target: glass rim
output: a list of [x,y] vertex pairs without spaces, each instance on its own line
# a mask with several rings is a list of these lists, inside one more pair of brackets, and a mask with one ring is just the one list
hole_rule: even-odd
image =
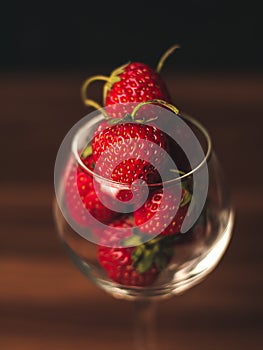
[[[194,118],[184,113],[179,113],[178,116],[194,125],[201,133],[204,137],[206,141],[207,145],[206,151],[204,153],[204,157],[200,163],[196,167],[190,171],[173,179],[166,180],[158,183],[147,183],[147,187],[160,187],[160,186],[173,184],[178,182],[178,183],[192,175],[202,168],[203,165],[207,163],[207,162],[210,157],[212,149],[212,142],[209,133],[202,123],[198,121]],[[130,186],[133,184],[121,183],[104,177],[96,173],[87,167],[82,160],[78,151],[78,142],[80,135],[84,130],[88,129],[94,125],[98,122],[104,120],[104,116],[102,113],[94,117],[81,127],[75,134],[72,141],[71,146],[71,150],[78,164],[88,173],[93,177],[116,186]],[[140,184],[136,184],[136,186],[140,186]]]

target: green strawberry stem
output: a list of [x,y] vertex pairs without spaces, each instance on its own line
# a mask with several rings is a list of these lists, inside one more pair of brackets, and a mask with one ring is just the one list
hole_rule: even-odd
[[[157,99],[153,99],[155,100],[150,100],[139,103],[136,105],[131,114],[127,114],[122,118],[113,118],[109,116],[105,113],[104,115],[106,120],[107,120],[109,125],[115,125],[124,122],[130,122],[143,123],[146,121],[143,119],[135,119],[137,113],[143,106],[151,104],[156,104],[161,105],[169,109],[176,114],[180,113],[179,112],[179,111],[176,107],[169,103],[163,100]],[[152,121],[157,119],[159,117],[154,117],[150,119],[147,119],[147,122]]]
[[153,99],[155,100],[150,100],[143,102],[139,103],[133,110],[131,114],[131,117],[134,121],[135,119],[136,113],[137,113],[139,109],[146,105],[151,104],[156,104],[161,105],[168,108],[169,109],[176,114],[180,113],[179,112],[179,111],[176,107],[169,103],[163,100],[157,99]]
[[164,63],[169,56],[177,49],[181,47],[178,45],[174,45],[166,51],[161,57],[159,61],[157,66],[156,71],[157,72],[159,73],[161,70],[164,64]]
[[[133,246],[131,245],[138,246],[143,246],[141,237],[145,236],[145,234],[142,235],[142,234],[136,226],[133,229],[133,235],[130,237],[123,239],[122,243],[124,247],[125,246]],[[164,238],[160,236],[159,238],[158,236],[150,240],[145,243],[146,244],[149,246],[154,245]]]
[[109,90],[111,90],[113,84],[122,80],[121,79],[119,76],[121,74],[125,71],[126,66],[130,64],[130,62],[127,63],[119,67],[112,71],[112,72],[105,85],[104,84],[103,95],[103,101],[105,106],[106,98],[107,94]]
[[82,86],[81,91],[82,100],[86,106],[90,106],[96,109],[102,109],[102,106],[95,101],[91,99],[88,99],[86,95],[87,89],[92,82],[97,81],[104,81],[108,82],[110,78],[106,76],[100,75],[95,75],[97,76],[93,76],[86,80]]

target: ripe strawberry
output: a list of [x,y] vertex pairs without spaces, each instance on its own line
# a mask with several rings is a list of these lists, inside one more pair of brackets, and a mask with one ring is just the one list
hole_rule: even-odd
[[[144,233],[154,235],[158,234],[163,236],[168,235],[178,234],[180,232],[182,224],[186,216],[191,198],[190,193],[184,189],[182,191],[182,195],[180,199],[176,198],[174,194],[171,190],[165,192],[165,197],[162,189],[156,189],[150,196],[143,206],[134,212],[135,224],[139,226],[139,230]],[[179,203],[180,200],[180,204],[175,215],[175,210]]]
[[153,150],[153,143],[167,151],[166,135],[154,126],[138,123],[130,122],[124,123],[120,123],[104,128],[99,127],[92,141],[93,158],[96,165],[96,171],[106,178],[111,179],[117,182],[127,184],[131,184],[136,180],[143,180],[149,183],[154,183],[158,175],[157,169],[163,164],[163,157],[160,157],[156,149]]
[[[81,197],[84,198],[88,193],[88,192],[93,190],[93,179],[91,175],[91,174],[86,173],[84,169],[80,166],[78,166],[77,169],[77,185],[78,191]],[[93,158],[91,155],[83,159],[81,160],[88,169],[93,170]]]
[[119,213],[114,211],[110,209],[102,203],[103,199],[103,197],[106,197],[106,194],[102,193],[100,193],[100,199],[98,196],[94,189],[93,189],[84,197],[82,199],[83,203],[85,207],[94,218],[103,223],[107,223],[109,222],[119,215]]
[[[106,107],[110,107],[109,111],[109,115],[114,118],[122,118],[125,114],[130,113],[136,104],[155,99],[159,99],[170,103],[170,97],[166,87],[159,74],[165,61],[178,47],[178,45],[174,45],[165,52],[161,57],[155,70],[143,63],[137,62],[128,63],[112,71],[110,77],[99,75],[88,78],[84,83],[82,87],[82,98],[85,105],[100,109],[101,107],[98,103],[86,97],[86,90],[91,83],[97,80],[105,81],[103,94],[104,104]],[[143,109],[152,109],[149,105]]]
[[151,68],[145,64],[136,62],[133,62],[120,67],[112,72],[104,87],[105,106],[110,107],[110,115],[115,118],[122,118],[124,114],[130,113],[136,104],[150,100],[157,99],[166,100],[164,101],[170,102],[170,98],[166,87],[159,74]]
[[[107,223],[120,214],[106,207],[100,200],[95,191],[93,183],[93,179],[91,175],[87,173],[84,169],[74,164],[69,164],[70,168],[68,174],[66,178],[65,191],[65,196],[68,209],[72,217],[79,225],[84,226],[88,226],[94,221],[91,221],[90,217],[87,213],[87,211],[96,219],[104,223]],[[92,170],[93,164],[93,160],[92,155],[82,160],[85,165]],[[100,197],[103,201],[103,198],[107,195],[100,192]]]
[[[98,258],[100,263],[106,271],[109,278],[120,284],[131,286],[147,286],[153,283],[159,274],[165,267],[168,263],[172,255],[172,251],[170,247],[165,245],[164,241],[153,240],[144,244],[140,244],[134,247],[123,247],[121,243],[137,242],[137,245],[140,239],[139,236],[134,234],[132,223],[125,218],[111,223],[102,235],[101,244],[98,248]],[[116,227],[123,229],[123,233],[116,232]]]
[[[86,209],[82,201],[82,197],[79,194],[77,176],[78,176],[77,171],[77,166],[71,162],[69,162],[66,169],[65,178],[65,199],[69,213],[73,220],[81,226],[88,226],[89,220]],[[81,189],[81,184],[80,189]]]

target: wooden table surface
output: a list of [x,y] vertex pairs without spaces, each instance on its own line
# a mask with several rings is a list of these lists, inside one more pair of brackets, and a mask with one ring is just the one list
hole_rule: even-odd
[[[132,333],[134,309],[132,303],[115,299],[96,287],[75,269],[56,236],[51,208],[53,193],[53,168],[57,149],[65,134],[76,121],[90,111],[82,106],[79,95],[79,87],[86,75],[82,73],[27,74],[2,73],[0,81],[1,110],[0,121],[1,138],[0,207],[0,350],[45,350],[52,349],[73,350],[132,349]],[[180,296],[159,303],[158,325],[160,349],[191,350],[258,350],[263,348],[263,232],[262,228],[263,210],[262,160],[263,142],[262,130],[263,108],[263,75],[238,73],[174,74],[167,72],[165,77],[175,103],[183,110],[199,119],[204,123],[210,132],[218,155],[225,169],[231,187],[236,213],[236,221],[232,241],[220,264],[205,281]],[[98,96],[100,85],[93,88],[94,97]]]

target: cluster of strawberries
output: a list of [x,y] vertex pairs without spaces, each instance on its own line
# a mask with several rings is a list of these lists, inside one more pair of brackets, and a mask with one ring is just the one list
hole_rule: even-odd
[[[96,164],[96,173],[106,179],[130,186],[137,180],[142,180],[148,184],[155,184],[161,181],[158,169],[165,166],[163,157],[159,157],[151,146],[156,145],[175,158],[179,155],[173,152],[174,144],[171,138],[152,123],[150,124],[136,117],[138,110],[138,104],[143,109],[152,103],[166,105],[170,104],[170,98],[167,90],[158,72],[143,63],[129,63],[113,71],[104,85],[104,98],[105,110],[109,112],[107,118],[98,126],[91,143],[81,155],[82,161],[92,172],[88,173],[81,165],[72,165],[66,180],[66,203],[71,216],[79,225],[91,228],[88,212],[97,220],[108,225],[103,232],[95,232],[99,237],[100,243],[98,247],[98,260],[110,279],[121,284],[131,286],[147,286],[154,282],[159,274],[168,264],[173,254],[172,246],[175,237],[179,237],[182,224],[186,216],[191,196],[187,187],[183,188],[179,198],[174,195],[173,191],[168,189],[165,194],[161,185],[151,186],[147,199],[142,206],[133,211],[129,215],[120,213],[118,209],[118,202],[129,202],[135,194],[128,190],[119,190],[116,194],[116,207],[109,207],[104,204],[112,200],[108,193],[101,191],[99,197],[95,189],[92,173]],[[145,243],[140,243],[142,235],[147,235],[152,238]],[[88,105],[95,105],[92,101],[84,97],[84,101]],[[115,228],[122,228],[122,236]],[[88,84],[84,84],[85,91]],[[178,164],[178,159],[173,160]]]

